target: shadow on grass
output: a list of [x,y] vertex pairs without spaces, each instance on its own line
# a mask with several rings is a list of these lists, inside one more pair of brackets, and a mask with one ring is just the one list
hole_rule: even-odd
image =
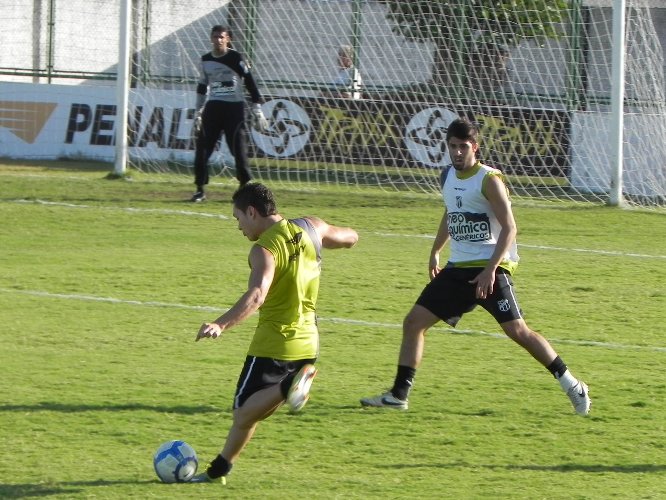
[[598,473],[661,473],[666,472],[666,464],[629,464],[625,465],[577,464],[573,463],[565,464],[546,465],[520,464],[503,465],[483,464],[455,463],[407,464],[395,464],[382,466],[382,468],[408,469],[413,468],[431,468],[454,469],[458,468],[477,469],[482,469],[518,471],[529,471],[560,472],[564,473],[575,472]]
[[571,472],[578,471],[590,473],[660,473],[666,471],[666,465],[656,464],[640,464],[612,465],[590,464],[586,465],[580,464],[562,464],[550,466],[528,465],[509,465],[499,467],[508,470],[524,470],[541,471],[564,472]]
[[43,497],[54,495],[73,495],[82,493],[85,488],[98,486],[129,485],[137,485],[158,483],[158,480],[93,480],[89,481],[77,481],[47,484],[0,484],[0,498],[20,498]]
[[55,402],[39,402],[41,403],[14,405],[0,405],[0,412],[26,412],[49,411],[65,413],[93,412],[100,411],[152,411],[160,413],[174,413],[187,415],[191,415],[205,413],[219,413],[227,410],[206,405],[192,406],[177,405],[175,406],[151,405],[139,403],[113,404],[66,404]]

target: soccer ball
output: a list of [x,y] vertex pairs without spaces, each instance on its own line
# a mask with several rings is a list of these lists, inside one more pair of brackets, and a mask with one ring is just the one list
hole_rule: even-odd
[[193,477],[197,470],[198,464],[198,460],[194,449],[182,440],[174,440],[163,443],[154,454],[153,462],[155,471],[160,480],[165,483],[187,482]]

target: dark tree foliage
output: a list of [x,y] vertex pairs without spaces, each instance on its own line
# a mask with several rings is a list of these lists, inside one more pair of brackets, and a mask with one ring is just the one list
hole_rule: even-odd
[[380,0],[388,6],[388,19],[394,23],[393,32],[407,40],[433,44],[435,49],[430,85],[440,94],[467,100],[492,95],[500,88],[506,77],[506,65],[512,48],[527,39],[539,44],[548,39],[556,39],[560,37],[570,9],[570,1],[562,0],[415,0],[410,1]]

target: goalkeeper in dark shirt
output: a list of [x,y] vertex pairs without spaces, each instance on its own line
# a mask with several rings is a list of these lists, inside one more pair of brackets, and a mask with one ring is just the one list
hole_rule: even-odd
[[200,74],[196,92],[197,96],[196,105],[197,115],[195,121],[196,139],[194,167],[196,191],[190,201],[199,202],[206,200],[204,189],[209,181],[208,161],[213,152],[222,133],[235,160],[236,176],[242,186],[251,180],[251,176],[248,165],[247,140],[245,122],[245,99],[243,85],[248,89],[252,103],[252,113],[254,126],[262,130],[266,129],[268,124],[261,109],[261,97],[254,79],[247,64],[238,52],[230,48],[231,34],[229,29],[217,24],[211,30],[212,50],[201,57]]

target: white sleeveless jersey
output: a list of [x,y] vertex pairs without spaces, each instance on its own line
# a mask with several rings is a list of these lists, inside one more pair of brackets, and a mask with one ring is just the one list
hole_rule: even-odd
[[[488,201],[482,193],[482,187],[485,178],[490,175],[498,175],[503,177],[500,171],[477,162],[474,168],[477,171],[467,178],[459,179],[453,167],[449,168],[443,177],[442,195],[447,212],[447,224],[450,237],[450,255],[449,262],[455,266],[466,267],[464,266],[483,267],[493,254],[501,227]],[[519,261],[515,239],[503,259],[501,266],[511,271]]]

